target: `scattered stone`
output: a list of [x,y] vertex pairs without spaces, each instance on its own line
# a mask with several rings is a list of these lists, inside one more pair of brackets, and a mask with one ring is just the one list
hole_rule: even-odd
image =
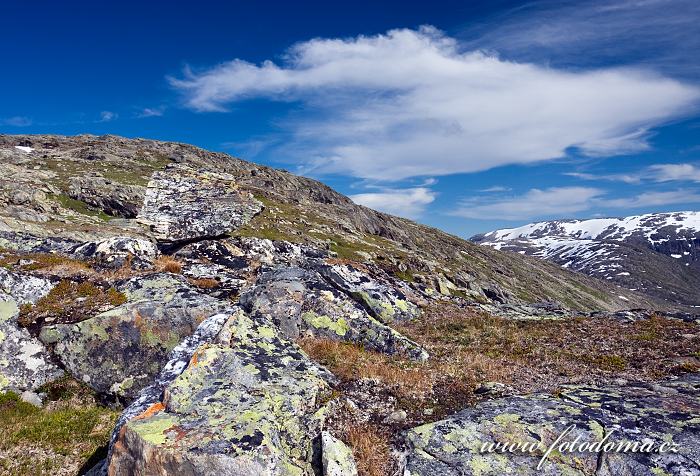
[[490,398],[501,397],[513,395],[515,393],[514,389],[510,386],[499,382],[483,382],[479,387],[475,389],[474,393],[480,396]]
[[29,390],[25,390],[21,395],[21,400],[25,402],[33,405],[40,408],[43,406],[43,401],[40,395],[36,393]]

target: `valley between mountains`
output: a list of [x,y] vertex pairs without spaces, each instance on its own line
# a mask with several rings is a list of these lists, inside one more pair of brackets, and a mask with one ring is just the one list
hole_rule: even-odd
[[[108,136],[0,136],[0,475],[503,475],[700,475],[700,291],[700,216],[695,212],[648,215],[618,219],[549,222],[489,233],[467,241],[429,227],[362,207],[317,181],[184,144]],[[576,424],[572,437],[593,441],[612,431],[616,440],[672,442],[677,452],[556,452],[537,470],[541,455],[483,453],[481,443],[516,441],[550,444],[569,425]]]

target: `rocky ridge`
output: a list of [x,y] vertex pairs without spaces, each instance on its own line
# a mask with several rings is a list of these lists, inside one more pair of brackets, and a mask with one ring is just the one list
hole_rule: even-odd
[[[424,306],[453,303],[515,318],[564,319],[596,309],[602,312],[622,311],[622,304],[654,304],[634,292],[624,301],[612,299],[605,285],[527,258],[511,259],[415,224],[364,209],[315,182],[187,146],[117,138],[3,137],[2,166],[14,170],[17,186],[3,181],[0,223],[0,391],[36,391],[43,384],[67,372],[109,400],[127,405],[115,428],[106,458],[91,470],[92,474],[128,475],[137,474],[355,474],[357,469],[350,451],[327,424],[343,409],[334,393],[339,379],[301,350],[298,339],[313,338],[405,358],[414,367],[432,359],[427,350],[394,327],[420,319]],[[562,424],[562,415],[574,415],[582,423],[624,427],[632,435],[647,429],[662,440],[672,439],[685,449],[678,457],[642,459],[624,455],[600,465],[634,474],[641,467],[650,474],[700,474],[700,464],[694,451],[700,430],[694,419],[699,388],[695,374],[661,384],[662,391],[644,393],[637,384],[628,383],[570,390],[567,398],[532,395],[494,399],[445,419],[407,431],[403,438],[405,454],[394,470],[406,474],[499,474],[510,466],[500,458],[475,455],[474,442],[495,435],[549,438]],[[586,458],[582,463],[556,460],[545,474],[594,474]],[[101,304],[88,312],[65,315],[58,303],[89,302],[91,298]],[[92,185],[77,186],[73,176],[95,168],[101,171]],[[493,433],[493,428],[525,421],[526,429]],[[525,271],[543,281],[531,286],[517,280]],[[535,458],[523,458],[516,467],[534,473]],[[550,409],[542,430],[530,416]],[[555,299],[563,296],[578,301],[578,312]],[[613,407],[635,395],[633,409]],[[313,202],[321,215],[304,210]],[[96,299],[105,293],[116,298],[105,302]],[[89,189],[101,199],[79,195]],[[39,310],[43,320],[27,320]],[[16,192],[41,191],[17,198]],[[497,271],[479,269],[486,262]],[[141,200],[136,216],[129,212]],[[270,236],[272,223],[280,236]],[[336,227],[342,234],[325,235]],[[635,311],[626,317],[645,318]],[[694,316],[679,316],[693,324]]]

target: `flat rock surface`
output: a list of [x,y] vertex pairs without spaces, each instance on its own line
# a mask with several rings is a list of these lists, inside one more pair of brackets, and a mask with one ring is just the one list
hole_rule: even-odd
[[[411,429],[407,437],[409,449],[404,475],[491,475],[514,474],[579,475],[685,475],[700,475],[700,374],[688,374],[681,378],[652,385],[627,383],[599,387],[585,386],[565,386],[558,395],[540,394],[495,399],[464,410],[444,420]],[[605,442],[621,443],[654,444],[655,452],[559,451],[558,444],[538,471],[537,466],[543,454],[570,425],[577,425],[558,442],[576,441],[594,443],[610,433]],[[519,451],[513,453],[483,452],[483,444],[500,443],[535,444],[538,449],[534,453]],[[658,448],[665,442],[678,451],[659,452]]]

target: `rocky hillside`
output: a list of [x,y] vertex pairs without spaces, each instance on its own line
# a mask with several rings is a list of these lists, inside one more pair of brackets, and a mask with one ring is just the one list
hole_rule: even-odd
[[516,470],[535,475],[538,458],[482,454],[476,442],[495,443],[507,436],[548,445],[568,421],[579,424],[582,438],[600,437],[605,430],[619,428],[625,440],[677,443],[673,454],[557,454],[547,465],[547,474],[700,474],[697,372],[700,368],[700,332],[696,316],[664,311],[663,303],[536,259],[482,247],[417,224],[361,207],[317,182],[185,145],[114,137],[0,136],[0,461],[2,474],[182,475],[370,475],[503,474]]
[[609,281],[622,289],[633,290],[664,301],[670,305],[680,305],[692,312],[694,308],[700,307],[700,212],[675,212],[650,214],[630,217],[583,220],[564,220],[535,223],[517,228],[499,230],[472,237],[472,241],[498,250],[511,251],[548,260],[567,268]]
[[[627,290],[612,290],[601,283],[535,260],[491,251],[437,230],[360,206],[319,182],[187,145],[107,136],[0,136],[0,229],[84,241],[123,235],[150,239],[154,236],[147,216],[136,219],[144,199],[152,200],[160,189],[166,201],[169,187],[180,186],[182,170],[207,170],[225,174],[242,191],[251,193],[262,205],[254,219],[233,233],[239,236],[253,236],[311,244],[327,249],[339,257],[375,263],[390,273],[415,284],[445,294],[463,295],[480,301],[513,304],[546,302],[578,310],[613,310],[634,307],[660,307],[664,305]],[[231,231],[230,223],[215,226],[159,245],[161,249],[203,236],[212,237]],[[211,207],[208,196],[200,196],[195,203],[182,203],[182,207]],[[166,170],[154,182],[150,182],[153,172]]]

